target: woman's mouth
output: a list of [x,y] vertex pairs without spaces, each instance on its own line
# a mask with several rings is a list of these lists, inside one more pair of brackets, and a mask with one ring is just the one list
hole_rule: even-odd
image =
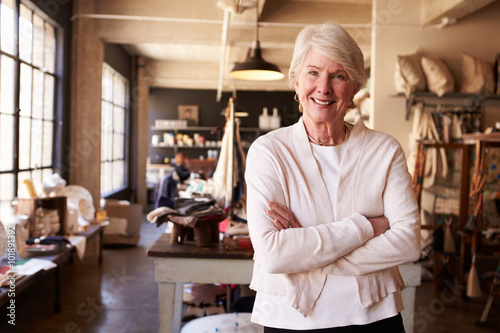
[[317,104],[322,105],[324,106],[329,105],[334,103],[334,101],[324,101],[313,98],[311,99]]

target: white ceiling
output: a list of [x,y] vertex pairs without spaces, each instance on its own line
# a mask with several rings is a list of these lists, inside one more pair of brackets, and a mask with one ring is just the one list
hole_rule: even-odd
[[[285,79],[269,82],[235,81],[227,75],[236,62],[243,62],[255,38],[256,16],[256,7],[246,9],[240,15],[229,11],[225,21],[225,11],[217,4],[218,0],[94,0],[93,11],[74,15],[95,19],[98,34],[105,42],[122,44],[129,54],[143,57],[150,86],[200,89],[235,90],[289,90]],[[259,0],[259,38],[265,60],[277,64],[285,74],[288,70],[295,38],[298,33],[305,25],[323,23],[328,20],[339,21],[358,42],[365,56],[365,62],[369,67],[371,51],[372,0]],[[439,23],[443,17],[462,18],[494,0],[419,0],[422,5],[422,25]],[[227,5],[239,0],[221,0]],[[256,0],[244,0],[251,3]]]

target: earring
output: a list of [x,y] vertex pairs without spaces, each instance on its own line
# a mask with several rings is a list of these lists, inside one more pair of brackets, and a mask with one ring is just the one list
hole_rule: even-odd
[[295,101],[300,103],[300,102],[299,98],[297,94],[296,95],[295,93],[294,98]]

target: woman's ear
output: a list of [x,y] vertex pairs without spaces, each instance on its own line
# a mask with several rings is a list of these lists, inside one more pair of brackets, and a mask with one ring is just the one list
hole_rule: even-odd
[[355,96],[359,91],[360,89],[360,84],[356,84],[356,85],[352,94],[350,100],[353,100]]
[[297,77],[295,76],[294,82],[293,86],[294,85],[295,92],[298,93],[299,85]]

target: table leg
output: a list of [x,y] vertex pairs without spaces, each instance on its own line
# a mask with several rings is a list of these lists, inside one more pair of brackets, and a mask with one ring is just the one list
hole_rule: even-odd
[[226,289],[226,312],[229,313],[231,312],[231,305],[232,295],[231,288],[231,284],[227,284]]
[[101,264],[102,264],[102,260],[103,244],[103,232],[104,228],[102,227],[101,226],[99,233],[99,248],[98,263]]
[[182,307],[183,283],[159,283],[159,333],[178,333],[180,332],[182,317]]
[[60,267],[58,264],[55,268],[55,294],[54,307],[54,311],[55,313],[59,313],[61,309],[60,298]]

